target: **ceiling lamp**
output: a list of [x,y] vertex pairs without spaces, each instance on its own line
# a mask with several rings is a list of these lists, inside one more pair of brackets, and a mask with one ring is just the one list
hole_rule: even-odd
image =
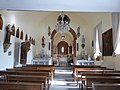
[[55,29],[56,31],[61,33],[62,35],[66,32],[70,30],[70,24],[69,26],[70,21],[69,17],[62,12],[58,17],[57,22],[56,26],[55,24]]

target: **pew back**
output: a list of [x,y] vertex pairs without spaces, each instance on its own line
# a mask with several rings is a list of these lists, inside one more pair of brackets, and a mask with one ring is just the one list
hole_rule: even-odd
[[26,82],[28,83],[23,82],[25,83],[21,82],[0,82],[0,90],[2,89],[5,90],[3,89],[16,90],[43,90],[43,84],[34,83],[30,83]]
[[120,90],[120,84],[110,83],[92,83],[92,90]]

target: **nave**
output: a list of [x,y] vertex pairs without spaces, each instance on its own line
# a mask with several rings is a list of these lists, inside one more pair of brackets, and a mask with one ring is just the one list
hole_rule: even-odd
[[50,90],[80,90],[79,87],[74,80],[74,77],[73,79],[72,74],[73,72],[71,67],[55,67],[55,76],[51,84]]

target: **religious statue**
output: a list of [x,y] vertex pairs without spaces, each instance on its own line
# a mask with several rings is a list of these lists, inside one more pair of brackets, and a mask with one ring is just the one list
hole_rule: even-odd
[[6,31],[5,42],[10,42],[11,32],[10,24],[9,23],[6,27]]
[[51,34],[51,29],[49,25],[48,30],[48,36],[52,35]]
[[83,34],[82,37],[82,42],[81,46],[84,50],[85,44],[85,39]]
[[43,35],[42,40],[42,46],[44,49],[45,44],[44,40],[45,42],[45,37]]
[[19,38],[19,28],[18,26],[16,33],[16,37]]
[[23,40],[23,29],[20,34],[20,39]]
[[11,35],[11,30],[10,25],[9,23],[6,27],[6,31],[5,40],[3,44],[4,48],[4,52],[7,52],[7,50],[10,46],[11,45],[10,41]]
[[77,30],[77,35],[79,39],[80,36],[80,27],[78,27]]
[[15,34],[15,28],[14,23],[11,28],[12,32],[13,37]]
[[43,44],[45,39],[43,35],[42,40],[42,42]]

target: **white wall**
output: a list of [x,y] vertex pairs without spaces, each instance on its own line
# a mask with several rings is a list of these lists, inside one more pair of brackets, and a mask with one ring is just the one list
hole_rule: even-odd
[[104,57],[103,63],[102,66],[107,66],[105,67],[111,68],[116,70],[120,70],[120,55],[118,55],[114,57],[112,56],[108,56]]
[[[19,15],[19,14],[12,12],[1,10],[0,13],[1,15],[2,13],[3,23],[3,28],[4,29],[0,30],[0,59],[1,57],[0,62],[0,70],[3,70],[7,68],[13,68],[15,63],[13,62],[15,61],[14,54],[16,53],[15,51],[16,47],[15,49],[15,43],[18,42],[20,43],[24,41],[23,39],[23,41],[19,39],[14,36],[11,35],[11,38],[10,43],[12,43],[7,51],[8,52],[4,52],[3,46],[5,34],[5,31],[6,25],[10,24],[11,25],[15,24],[15,27],[20,27],[21,24],[22,23],[26,24],[26,22],[22,21],[23,19],[24,21],[24,17],[22,17],[22,20],[18,17]],[[34,51],[35,52],[32,48],[29,53],[28,51],[28,57],[30,57],[26,59],[28,59],[27,62],[28,63],[32,60],[33,56]],[[24,34],[28,32],[28,39],[30,34],[31,37],[33,33],[32,33],[28,31],[25,31]],[[26,25],[26,27],[22,27],[21,25],[22,28],[28,29],[30,28],[26,28],[29,26]],[[9,53],[11,50],[11,55],[9,55]],[[19,54],[19,60],[20,58],[20,52]],[[30,47],[33,48],[34,48],[34,46]],[[20,20],[18,20],[19,18]],[[21,32],[21,29],[20,30]]]

